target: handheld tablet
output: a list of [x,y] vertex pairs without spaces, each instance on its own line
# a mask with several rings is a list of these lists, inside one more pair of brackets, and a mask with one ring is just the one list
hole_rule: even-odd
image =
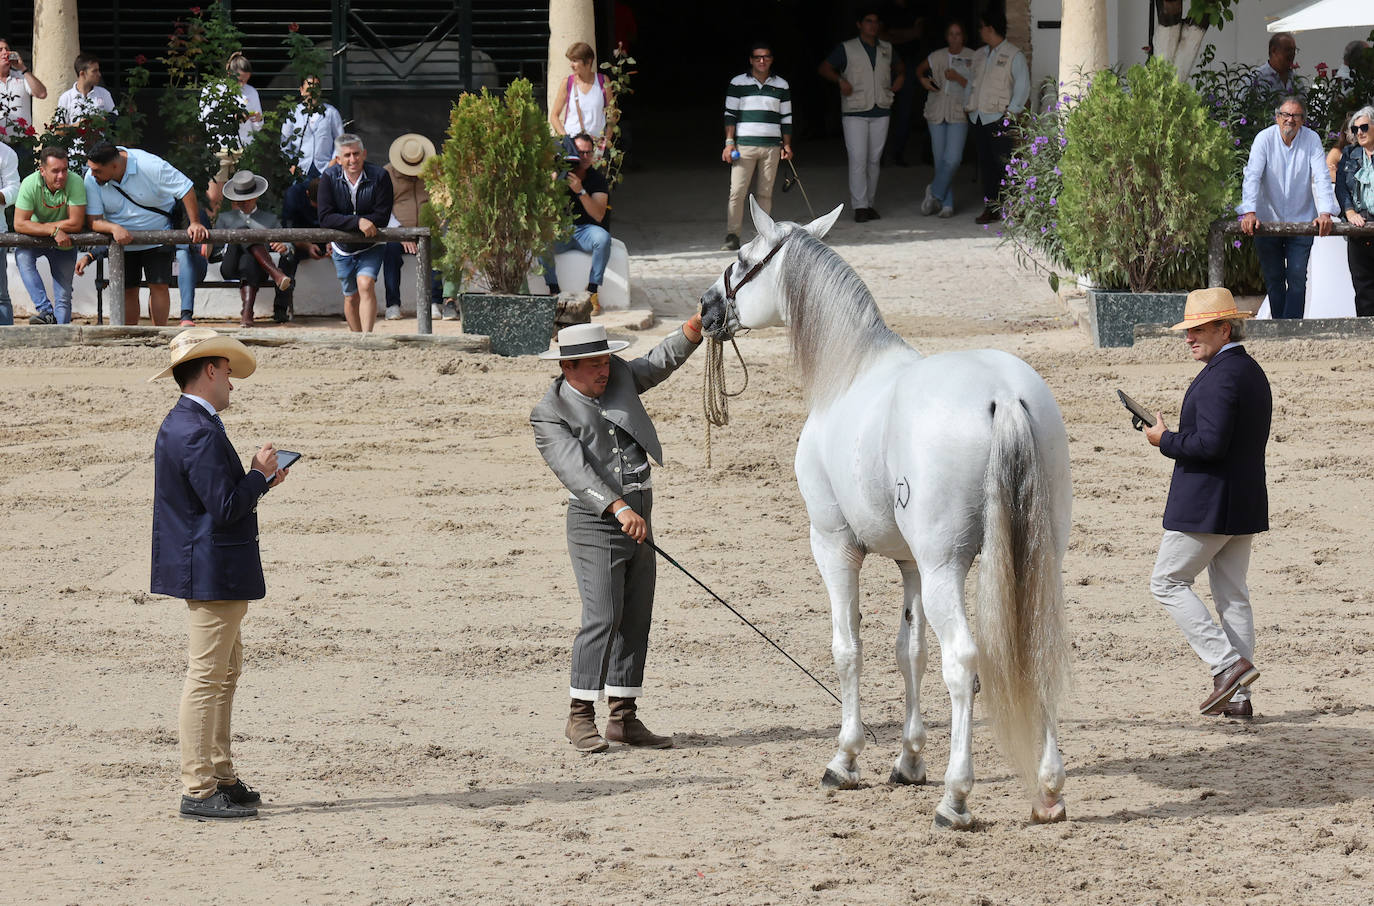
[[277,450],[278,469],[283,470],[288,468],[301,458],[302,454],[295,452],[284,450]]
[[1118,388],[1117,394],[1121,402],[1132,413],[1132,425],[1137,430],[1142,430],[1142,426],[1154,427],[1155,423],[1153,416],[1142,406]]

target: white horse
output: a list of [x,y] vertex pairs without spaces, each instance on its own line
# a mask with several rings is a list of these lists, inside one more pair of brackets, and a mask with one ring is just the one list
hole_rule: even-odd
[[[896,560],[905,586],[896,657],[905,682],[906,712],[901,746],[889,782],[917,785],[926,781],[919,693],[926,662],[924,615],[941,645],[943,674],[951,699],[951,749],[944,793],[933,818],[935,828],[968,829],[974,822],[965,802],[972,788],[971,728],[974,693],[980,690],[1003,750],[1032,797],[1032,821],[1049,822],[1066,818],[1061,792],[1066,778],[1056,739],[1056,712],[1069,672],[1061,567],[1070,529],[1071,490],[1067,438],[1059,408],[1044,380],[1024,361],[998,350],[978,350],[923,357],[887,327],[863,281],[822,241],[843,206],[807,225],[776,223],[750,199],[757,235],[702,298],[703,323],[710,334],[725,339],[742,327],[787,326],[811,410],[797,448],[795,470],[810,518],[812,551],[832,603],[833,654],[842,690],[843,713],[837,752],[824,771],[823,786],[853,789],[859,782],[858,758],[865,742],[859,702],[861,655],[858,574],[869,552]],[[964,579],[980,550],[977,647],[964,610]]]

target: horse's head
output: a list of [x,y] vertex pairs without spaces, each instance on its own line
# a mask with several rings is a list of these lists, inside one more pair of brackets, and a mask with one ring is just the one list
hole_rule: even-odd
[[818,239],[825,236],[838,218],[843,205],[803,226],[792,223],[775,223],[750,195],[749,201],[757,236],[741,248],[736,259],[701,298],[701,311],[704,331],[719,340],[729,339],[741,328],[774,326],[784,323],[781,250],[795,231],[804,230]]

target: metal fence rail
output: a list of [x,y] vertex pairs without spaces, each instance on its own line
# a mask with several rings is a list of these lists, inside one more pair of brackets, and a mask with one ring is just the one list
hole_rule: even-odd
[[[274,229],[210,229],[206,241],[210,244],[296,243],[355,242],[369,240],[358,233],[318,228],[278,228]],[[429,229],[416,227],[378,229],[375,240],[395,242],[414,241],[416,245],[417,334],[432,334],[431,295],[431,235]],[[106,246],[109,251],[109,287],[111,291],[110,322],[114,325],[124,325],[123,299],[125,284],[124,247],[112,241],[109,235],[101,233],[78,233],[71,236],[77,247]],[[190,243],[186,232],[179,230],[130,231],[131,245],[177,245]],[[0,231],[0,247],[33,248],[55,248],[53,240]]]
[[[1221,287],[1225,285],[1225,267],[1224,260],[1227,237],[1243,235],[1237,219],[1220,219],[1213,222],[1209,229],[1208,244],[1208,287]],[[1318,236],[1317,226],[1310,222],[1261,222],[1255,232],[1255,236]],[[1374,238],[1374,224],[1358,227],[1334,219],[1331,235],[1340,236],[1356,236]]]

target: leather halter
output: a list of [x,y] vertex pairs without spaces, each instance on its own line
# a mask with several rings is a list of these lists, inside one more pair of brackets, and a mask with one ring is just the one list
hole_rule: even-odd
[[730,274],[734,264],[728,265],[724,272],[723,279],[725,289],[725,298],[727,302],[733,305],[737,292],[758,275],[759,273],[782,248],[794,233],[790,232],[759,261],[754,265],[738,283],[732,286]]

